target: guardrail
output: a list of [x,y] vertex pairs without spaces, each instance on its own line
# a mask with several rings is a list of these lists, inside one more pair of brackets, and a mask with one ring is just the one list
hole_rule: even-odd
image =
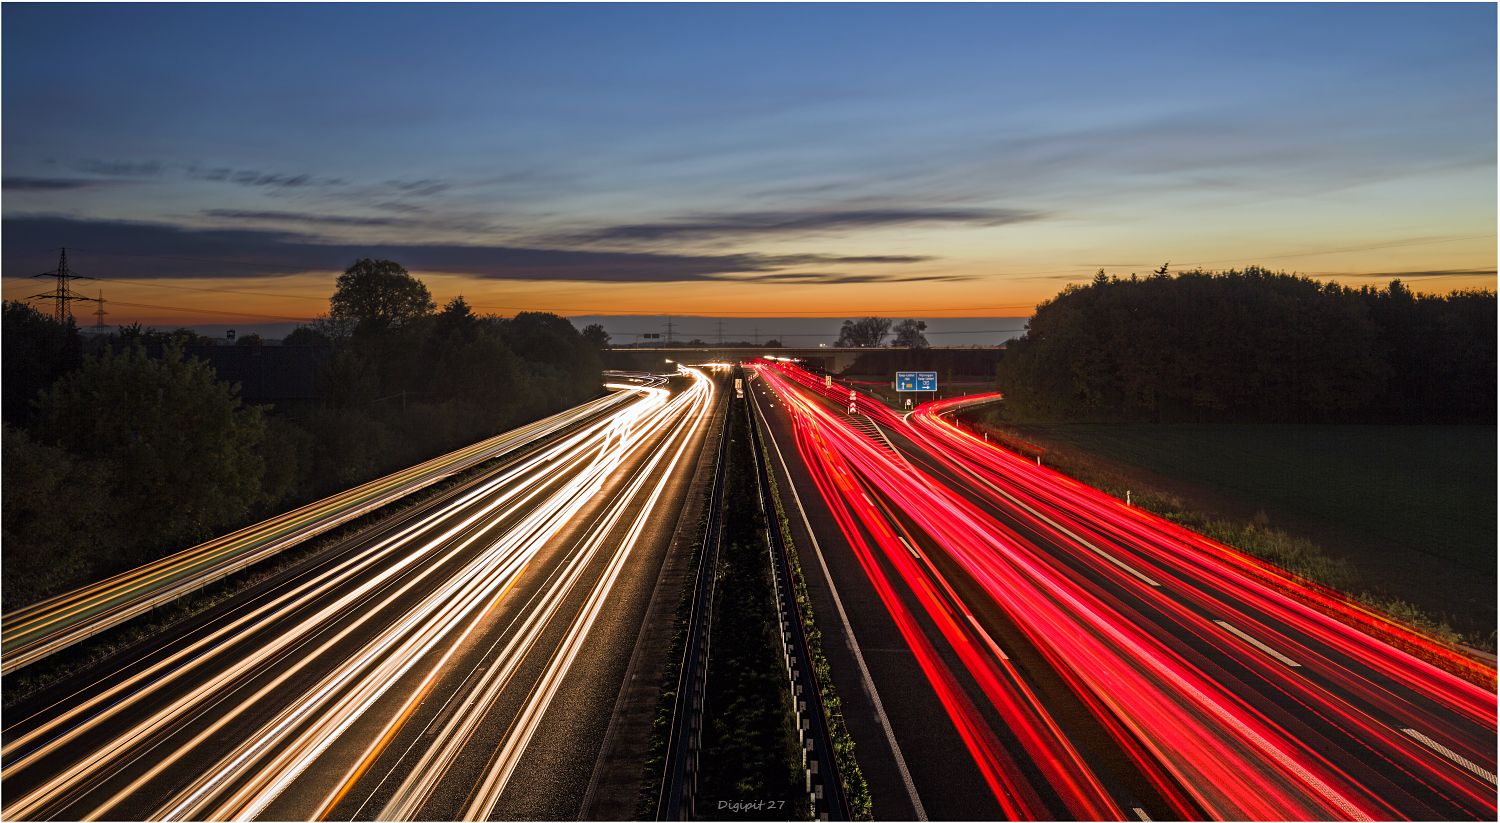
[[637,397],[631,391],[617,391],[612,394],[338,494],[126,572],[22,608],[0,618],[0,674],[6,674],[254,564],[288,548],[461,471],[559,431]]
[[719,538],[731,429],[727,407],[731,401],[726,392],[724,424],[722,428],[712,489],[709,499],[708,520],[701,549],[692,605],[671,722],[661,794],[657,806],[657,820],[689,820],[693,816],[703,723],[703,713],[711,633],[711,621],[718,564]]
[[800,735],[804,785],[814,820],[846,821],[852,819],[817,674],[808,645],[806,629],[797,603],[787,542],[771,491],[765,448],[762,443],[760,410],[752,404],[750,428],[761,507],[767,522],[767,532],[785,663],[794,706],[794,715]]

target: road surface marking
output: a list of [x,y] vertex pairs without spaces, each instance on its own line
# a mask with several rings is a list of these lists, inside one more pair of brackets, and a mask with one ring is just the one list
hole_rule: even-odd
[[1300,667],[1300,664],[1276,651],[1270,647],[1235,627],[1221,620],[1214,620],[1215,623],[1288,666],[1293,667]]
[[1010,659],[978,622],[976,618],[970,613],[964,612],[976,630],[987,643],[994,653],[1004,660]]
[[1145,823],[1150,823],[1152,819],[1143,808],[1137,807],[1132,807],[1132,811],[1136,814],[1139,819]]
[[1402,728],[1401,731],[1440,754],[1471,772],[1481,777],[1492,784],[1496,784],[1496,776],[1473,763],[1423,734],[1411,728]]
[[788,482],[793,499],[803,520],[823,574],[840,616],[846,637],[859,667],[861,675],[895,760],[917,820],[924,821],[928,819],[878,693],[874,685],[846,612],[807,516],[790,475],[789,468],[768,424],[764,432],[771,441]]

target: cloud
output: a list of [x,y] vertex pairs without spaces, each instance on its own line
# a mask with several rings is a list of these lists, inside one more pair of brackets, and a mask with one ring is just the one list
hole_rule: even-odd
[[976,279],[968,275],[930,275],[850,274],[814,272],[789,272],[785,273],[759,273],[750,278],[756,282],[795,284],[828,284],[906,282],[945,281],[963,281]]
[[187,176],[194,179],[216,182],[228,182],[247,187],[268,187],[276,189],[289,189],[315,187],[329,187],[345,185],[345,181],[337,178],[322,178],[306,173],[292,175],[276,173],[268,173],[252,170],[237,170],[229,167],[203,168],[196,166],[190,166],[187,171]]
[[150,177],[159,175],[164,165],[158,161],[135,162],[125,161],[107,161],[90,159],[81,161],[76,164],[76,168],[83,172],[102,176],[121,177]]
[[218,218],[262,222],[284,222],[307,223],[346,226],[410,226],[419,225],[421,221],[399,218],[326,215],[296,212],[274,211],[258,211],[223,209],[211,209],[200,212],[205,215]]
[[[172,224],[78,219],[45,215],[6,217],[0,227],[0,241],[9,249],[43,249],[64,246],[79,257],[79,272],[103,278],[201,278],[287,275],[298,272],[338,273],[360,257],[393,258],[414,272],[442,272],[491,279],[614,282],[756,281],[766,277],[772,282],[857,282],[830,278],[864,277],[888,282],[907,279],[897,271],[883,276],[787,272],[783,269],[810,264],[853,265],[911,263],[930,258],[901,256],[773,255],[746,254],[696,255],[533,248],[490,245],[325,243],[306,233],[268,229],[195,229]],[[918,275],[909,279],[935,279],[930,275]]]
[[993,226],[1039,219],[1039,214],[1009,209],[873,208],[830,211],[772,211],[692,215],[666,222],[619,225],[568,235],[567,240],[586,243],[644,243],[668,241],[722,239],[727,237],[810,234],[925,223],[952,223]]
[[46,178],[24,177],[4,177],[0,182],[0,189],[20,191],[55,191],[106,187],[121,181],[114,181],[80,178]]
[[429,196],[437,194],[451,188],[451,184],[445,181],[432,179],[422,179],[413,181],[387,181],[387,185],[399,191],[405,196]]
[[767,264],[781,266],[815,265],[828,263],[845,264],[901,264],[923,262],[937,259],[931,256],[909,255],[862,256],[846,256],[819,254],[784,254],[780,255],[757,255],[758,258]]

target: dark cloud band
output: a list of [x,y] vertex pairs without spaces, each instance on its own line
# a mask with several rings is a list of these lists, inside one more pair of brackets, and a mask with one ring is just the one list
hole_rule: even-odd
[[856,209],[818,212],[783,211],[693,215],[666,222],[614,226],[570,235],[569,240],[588,243],[623,243],[717,239],[738,236],[810,234],[922,223],[946,223],[972,225],[1002,225],[1039,219],[1041,215],[1030,212],[1002,209]]
[[78,189],[98,188],[117,184],[119,181],[77,178],[4,177],[0,182],[0,188],[13,191],[58,191]]
[[800,272],[779,278],[785,268],[813,265],[903,264],[931,259],[917,256],[758,255],[686,255],[445,244],[327,244],[297,232],[262,229],[198,229],[162,223],[90,220],[51,216],[16,216],[3,219],[3,241],[7,250],[34,251],[11,265],[27,267],[47,263],[51,249],[61,246],[80,250],[71,262],[84,275],[137,279],[283,276],[298,272],[338,272],[360,257],[392,258],[414,271],[436,271],[490,279],[656,283],[694,281],[754,282],[763,276],[775,282],[813,283],[882,281],[928,280],[931,276],[821,274]]

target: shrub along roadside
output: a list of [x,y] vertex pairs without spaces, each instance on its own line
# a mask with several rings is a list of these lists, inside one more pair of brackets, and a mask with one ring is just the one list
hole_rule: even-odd
[[[1398,598],[1365,592],[1357,571],[1344,558],[1328,557],[1317,543],[1265,525],[1259,515],[1249,523],[1235,522],[1192,510],[1180,497],[1129,479],[1084,454],[1068,450],[1046,451],[1043,460],[1047,467],[1121,500],[1129,488],[1131,504],[1311,581],[1348,594],[1356,600],[1442,642],[1494,653],[1497,641],[1494,632],[1457,632],[1444,620]],[[1028,459],[1035,459],[1040,450],[1025,441],[1024,434],[992,418],[982,406],[957,417],[953,422],[973,432],[986,432],[995,443]]]
[[[816,676],[851,815],[854,820],[872,820],[872,804],[868,785],[854,755],[854,744],[843,715],[841,701],[834,686],[829,665],[821,647],[821,631],[816,626],[814,613],[791,529],[780,494],[775,472],[767,471],[770,489],[787,550],[792,571],[793,585],[809,652],[812,657]],[[758,419],[756,424],[760,431],[762,456],[768,468],[774,466],[766,442],[769,434]]]

